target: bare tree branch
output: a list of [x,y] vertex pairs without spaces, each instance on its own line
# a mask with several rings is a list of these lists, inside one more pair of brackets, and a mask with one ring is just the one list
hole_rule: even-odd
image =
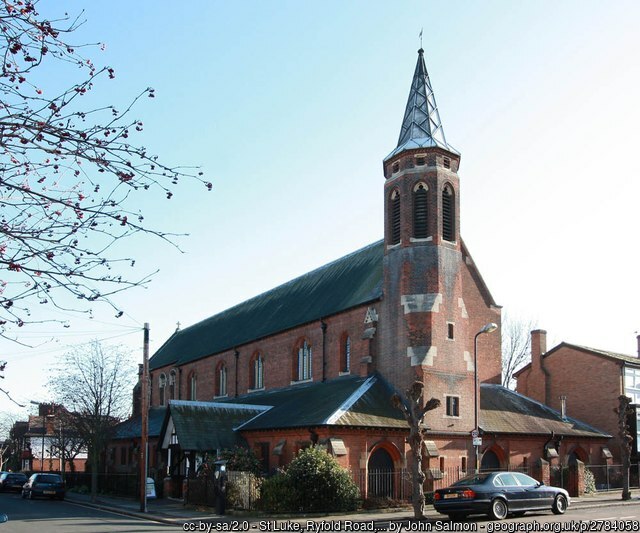
[[106,446],[111,437],[114,426],[128,415],[131,406],[130,395],[136,374],[135,367],[128,357],[128,351],[122,347],[106,347],[95,341],[87,345],[83,345],[64,355],[59,365],[52,374],[49,386],[57,402],[65,406],[73,420],[71,424],[77,437],[84,440],[87,444],[92,476],[92,499],[95,500],[97,493],[97,476],[100,453]]
[[[60,309],[89,312],[96,301],[113,306],[118,317],[123,313],[111,302],[114,295],[129,288],[147,284],[152,274],[138,275],[123,273],[135,265],[135,258],[118,255],[116,244],[137,234],[152,235],[170,244],[175,234],[146,226],[144,214],[135,206],[141,193],[156,191],[169,200],[179,183],[185,180],[201,184],[209,191],[212,187],[196,169],[170,165],[162,161],[143,146],[131,144],[130,138],[144,130],[142,121],[129,115],[140,98],[156,96],[153,88],[144,89],[121,113],[110,105],[92,104],[90,97],[96,84],[114,78],[116,73],[110,66],[98,67],[82,53],[97,45],[70,44],[71,35],[83,22],[82,17],[63,17],[50,21],[37,14],[37,0],[16,2],[0,1],[0,95],[0,337],[12,338],[8,332],[33,321],[31,305],[53,306]],[[47,80],[37,69],[42,66],[54,69],[60,78],[69,80],[69,87],[55,92],[40,84]]]
[[515,384],[514,373],[529,362],[531,358],[530,332],[538,327],[533,319],[521,319],[503,312],[501,329],[502,335],[502,383],[505,387],[514,388]]

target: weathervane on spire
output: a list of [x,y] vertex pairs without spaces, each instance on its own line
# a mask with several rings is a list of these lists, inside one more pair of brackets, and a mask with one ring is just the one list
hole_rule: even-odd
[[423,28],[421,28],[421,30],[419,34],[420,43],[420,47],[422,50],[423,46],[422,40],[423,32]]

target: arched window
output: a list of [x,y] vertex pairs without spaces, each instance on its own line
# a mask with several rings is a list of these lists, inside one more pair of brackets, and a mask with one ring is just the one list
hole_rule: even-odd
[[350,373],[351,349],[351,340],[349,335],[346,333],[341,336],[340,362],[340,372],[345,373]]
[[173,399],[177,399],[176,392],[177,394],[176,380],[177,374],[175,369],[172,369],[169,375],[169,394],[168,398],[169,400]]
[[216,371],[216,377],[215,396],[227,396],[227,371],[226,366],[223,362],[219,362],[217,366]]
[[191,401],[196,401],[197,399],[197,376],[195,372],[192,372],[190,378],[190,392],[189,397]]
[[250,388],[255,389],[260,389],[264,388],[264,359],[261,353],[256,352],[253,357],[251,363],[251,381]]
[[312,379],[312,348],[305,339],[299,347],[297,353],[297,379],[300,381]]
[[428,237],[428,225],[427,190],[426,184],[420,182],[414,187],[413,194],[413,237],[419,239],[423,239]]
[[449,241],[455,241],[455,235],[456,231],[455,224],[455,199],[453,189],[448,183],[443,189],[442,194],[442,239]]
[[398,244],[401,239],[401,216],[400,195],[397,189],[394,189],[391,194],[389,200],[389,231],[390,243],[391,245]]
[[163,372],[159,377],[159,401],[161,406],[165,406],[165,400],[166,380],[166,376]]

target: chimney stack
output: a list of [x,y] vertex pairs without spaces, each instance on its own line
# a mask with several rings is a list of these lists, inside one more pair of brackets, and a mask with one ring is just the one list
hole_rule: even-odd
[[531,331],[531,345],[532,365],[534,364],[541,365],[542,356],[547,350],[547,344],[546,339],[547,331],[540,329]]

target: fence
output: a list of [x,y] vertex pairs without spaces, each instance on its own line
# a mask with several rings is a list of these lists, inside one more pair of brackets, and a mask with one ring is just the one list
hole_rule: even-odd
[[[260,478],[249,472],[231,471],[227,471],[227,485],[226,494],[228,505],[234,509],[249,510],[254,510],[260,495]],[[215,506],[217,494],[213,477],[209,476],[204,476],[187,480],[187,487],[186,502],[190,504],[211,506]]]
[[[371,500],[385,500],[401,502],[410,502],[412,494],[411,472],[407,469],[367,471],[363,470],[352,471],[352,477],[359,489],[361,494]],[[239,509],[254,509],[260,494],[260,479],[248,473],[228,471],[228,496],[230,505]],[[137,474],[98,474],[98,492],[131,497],[137,497],[139,493],[138,478]],[[584,465],[593,474],[596,490],[601,491],[613,490],[622,488],[622,465]],[[443,470],[435,469],[426,472],[425,492],[428,492],[449,486],[468,473],[459,467],[450,467]],[[215,506],[215,493],[212,481],[207,481],[205,477],[188,480],[188,503]],[[91,490],[91,474],[86,472],[65,473],[67,488],[73,488]],[[567,488],[568,483],[568,471],[566,466],[550,466],[550,485]],[[630,488],[640,488],[640,463],[630,465]],[[533,474],[532,468],[510,465],[506,470],[523,472],[529,475]]]
[[[98,492],[108,494],[131,497],[136,497],[139,493],[138,474],[98,474]],[[81,490],[84,486],[89,491],[91,487],[91,473],[85,472],[76,472],[74,473],[65,473],[65,480],[67,489],[72,489]]]

